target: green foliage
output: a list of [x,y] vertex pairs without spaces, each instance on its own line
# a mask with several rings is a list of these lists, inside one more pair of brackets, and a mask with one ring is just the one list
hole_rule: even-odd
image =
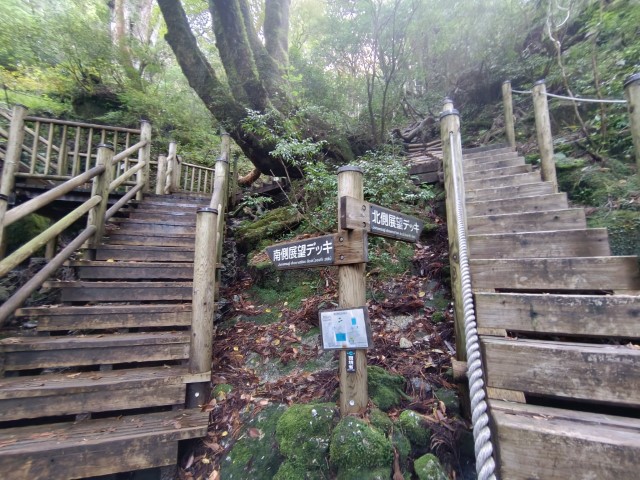
[[[7,241],[7,255],[26,243],[50,227],[52,223],[50,219],[34,213],[27,216],[8,226],[5,233]],[[35,256],[42,255],[45,249],[41,249]]]
[[424,451],[429,445],[431,437],[431,432],[421,415],[411,410],[404,410],[400,415],[396,423],[396,427],[409,439],[414,448]]
[[448,480],[448,475],[446,474],[439,461],[433,454],[426,454],[415,460],[414,467],[419,480]]
[[367,478],[364,473],[381,468],[385,468],[388,476],[393,456],[393,449],[390,440],[381,432],[358,418],[348,416],[343,418],[334,429],[331,437],[330,452],[331,464],[339,470],[339,478],[350,478],[351,472],[356,473],[360,472],[362,476],[356,478]]

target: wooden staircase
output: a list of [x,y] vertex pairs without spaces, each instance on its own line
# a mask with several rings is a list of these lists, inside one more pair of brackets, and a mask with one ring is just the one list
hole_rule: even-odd
[[491,150],[466,150],[464,157],[464,172],[470,264],[478,328],[481,344],[499,477],[503,479],[637,479],[640,456],[640,276],[637,257],[611,256],[606,229],[587,229],[584,210],[568,206],[566,194],[557,192],[508,147]]
[[16,315],[37,323],[37,335],[14,336],[0,341],[3,377],[0,381],[0,473],[14,479],[62,479],[87,477],[176,464],[179,440],[205,436],[208,424],[208,414],[196,409],[184,409],[187,383],[208,382],[210,374],[191,375],[188,370],[194,247],[195,211],[206,202],[197,197],[170,195],[148,197],[129,211],[129,217],[110,222],[103,244],[94,252],[95,259],[70,262],[79,277],[77,281],[49,281],[46,286],[60,290],[60,305],[19,309]]

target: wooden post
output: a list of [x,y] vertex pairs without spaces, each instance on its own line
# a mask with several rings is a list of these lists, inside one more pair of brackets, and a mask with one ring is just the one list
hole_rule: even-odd
[[4,217],[8,207],[9,198],[13,192],[15,183],[15,174],[18,171],[24,137],[24,120],[27,114],[27,108],[21,105],[16,105],[13,109],[7,146],[2,173],[0,180],[0,255],[4,257],[4,248],[6,240],[4,237]]
[[635,150],[635,154],[637,167],[637,174],[640,175],[640,73],[636,73],[627,78],[624,85],[625,95],[627,102],[629,118],[629,123],[633,142]]
[[156,184],[155,193],[158,195],[165,195],[165,188],[167,172],[167,157],[164,155],[160,155],[158,158],[158,163],[156,180]]
[[[214,208],[200,208],[197,212],[195,239],[192,309],[192,316],[191,339],[189,361],[189,369],[191,373],[204,373],[210,371],[213,351],[214,320],[215,310],[215,296],[216,256],[211,253],[216,251],[218,216],[218,210]],[[188,385],[186,402],[188,408],[194,408],[208,401],[210,382],[196,383]]]
[[150,173],[151,148],[152,130],[151,123],[143,119],[141,122],[141,129],[140,140],[148,143],[138,151],[138,162],[146,162],[145,166],[137,172],[137,183],[143,185],[142,189],[137,193],[136,199],[140,202],[143,198],[145,193],[149,191]]
[[57,245],[57,237],[53,237],[52,239],[47,242],[45,250],[45,258],[46,260],[50,260],[54,258],[55,256],[56,249]]
[[511,82],[508,80],[503,82],[502,89],[503,103],[504,113],[505,133],[508,145],[515,149],[516,145],[513,109]]
[[[355,372],[347,372],[347,351],[340,351],[340,363],[339,367],[340,383],[340,407],[341,417],[354,413],[360,413],[366,410],[368,402],[368,383],[366,350],[355,350]],[[365,263],[338,266],[339,288],[339,308],[346,308],[366,306],[365,271]],[[342,215],[340,197],[349,196],[359,200],[364,200],[363,187],[363,172],[359,167],[345,166],[338,169],[338,220]],[[361,232],[354,230],[344,230],[339,227],[338,234],[347,236],[347,241],[351,241],[353,236]]]
[[[227,187],[228,181],[229,163],[223,151],[223,156],[216,161],[215,169],[211,207],[217,209],[220,213],[218,216],[217,237],[215,260],[217,264],[222,264],[222,259],[225,228],[225,214],[227,202]],[[219,286],[221,278],[221,270],[218,269],[216,275],[217,282],[216,283],[215,293],[216,299],[219,297]]]
[[233,156],[233,174],[231,180],[231,185],[230,204],[233,209],[236,205],[236,200],[238,189],[238,180],[239,176],[238,171],[238,166],[239,154],[236,152]]
[[554,191],[557,192],[557,182],[553,146],[551,127],[546,94],[546,88],[544,80],[539,80],[534,85],[532,93],[534,109],[537,138],[541,159],[541,173],[543,181],[550,181],[554,186]]
[[89,242],[89,248],[93,249],[97,247],[100,243],[104,234],[105,220],[105,214],[108,208],[109,191],[109,187],[111,180],[111,166],[114,153],[113,147],[109,144],[100,144],[97,148],[97,153],[96,166],[105,166],[104,172],[94,178],[92,189],[92,196],[101,195],[101,200],[99,204],[89,212],[88,221],[88,226],[93,225],[96,229],[95,233]]
[[170,193],[180,190],[179,177],[178,169],[177,148],[177,143],[173,141],[169,143],[168,160],[171,166],[166,167],[171,170],[171,177],[167,179],[167,183],[170,185],[168,189]]
[[[466,342],[464,324],[464,311],[462,299],[462,287],[460,271],[459,244],[457,234],[457,227],[458,213],[456,205],[454,190],[454,173],[458,188],[458,193],[463,206],[465,201],[464,190],[464,184],[462,172],[462,154],[460,138],[460,122],[458,110],[453,109],[442,111],[440,116],[441,128],[441,138],[443,150],[443,163],[445,179],[446,199],[446,213],[449,244],[449,252],[452,292],[454,299],[454,324],[456,340],[456,358],[460,361],[466,361]],[[455,161],[455,173],[453,166]]]

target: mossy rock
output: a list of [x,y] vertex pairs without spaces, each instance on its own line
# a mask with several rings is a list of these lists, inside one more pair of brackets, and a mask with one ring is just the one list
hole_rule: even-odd
[[403,398],[407,398],[403,391],[405,380],[402,376],[392,374],[380,367],[376,366],[368,366],[368,385],[369,395],[374,404],[381,410],[386,411],[400,404]]
[[277,424],[276,435],[281,452],[287,459],[289,463],[311,469],[323,469],[326,465],[325,461],[329,447],[330,438],[336,412],[335,404],[300,404],[291,406],[280,418]]
[[[266,408],[247,420],[237,442],[233,446],[222,462],[220,473],[221,480],[271,480],[278,471],[283,458],[280,454],[276,437],[276,425],[285,411],[286,407],[282,405],[273,405]],[[259,432],[258,436],[249,434],[249,429],[255,429]]]
[[370,470],[364,470],[342,471],[337,474],[336,480],[388,480],[391,475],[391,467],[383,467]]
[[238,246],[242,251],[246,253],[252,250],[260,244],[264,240],[272,238],[286,231],[291,230],[301,222],[301,216],[297,213],[293,213],[291,207],[283,207],[268,211],[264,216],[257,220],[248,220],[241,223],[235,230],[234,236]]
[[398,452],[399,456],[399,461],[401,466],[404,471],[407,471],[409,466],[409,460],[412,449],[411,443],[406,435],[398,429],[394,429],[391,439],[393,445]]
[[[379,430],[356,417],[344,417],[334,429],[331,437],[330,452],[331,465],[338,470],[338,478],[349,478],[350,472],[360,472],[363,476],[365,471],[371,473],[379,469],[386,469],[386,474],[388,479],[393,459],[393,449],[391,441]],[[360,478],[374,478],[361,476]]]
[[308,470],[305,466],[285,460],[281,465],[273,480],[326,480],[327,476],[320,470]]
[[408,438],[414,448],[419,451],[428,447],[431,439],[431,431],[421,415],[411,410],[404,410],[398,418],[396,425],[401,432]]
[[[5,233],[5,238],[7,242],[7,254],[11,253],[50,227],[52,223],[50,219],[37,214],[30,214],[8,226]],[[44,252],[44,247],[37,252],[32,256],[41,256]]]
[[434,391],[434,394],[438,400],[444,403],[446,409],[449,414],[460,414],[460,407],[458,395],[457,391],[449,389],[441,388]]
[[601,210],[588,219],[588,227],[606,227],[608,230],[608,236],[611,250],[614,255],[640,255],[640,212],[631,210]]
[[393,423],[387,414],[379,409],[375,408],[371,410],[369,415],[369,419],[372,426],[383,432],[387,435],[389,435],[393,428]]
[[414,468],[419,480],[448,480],[448,476],[444,470],[437,457],[432,454],[426,454],[415,460],[414,464]]

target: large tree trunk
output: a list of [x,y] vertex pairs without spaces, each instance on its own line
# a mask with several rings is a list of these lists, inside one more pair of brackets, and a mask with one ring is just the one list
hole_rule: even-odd
[[[265,139],[243,129],[242,124],[250,109],[261,113],[272,112],[283,117],[290,113],[295,106],[289,93],[288,83],[285,78],[288,56],[288,24],[290,0],[267,0],[263,33],[264,44],[255,28],[247,0],[208,0],[218,51],[225,71],[226,83],[222,82],[198,46],[181,3],[176,0],[157,0],[167,26],[166,39],[173,51],[190,85],[213,115],[225,128],[247,156],[262,173],[270,175],[299,177],[300,173],[297,168],[291,168],[269,154],[275,147],[273,140]],[[329,146],[326,150],[327,156],[340,160],[351,154]]]

